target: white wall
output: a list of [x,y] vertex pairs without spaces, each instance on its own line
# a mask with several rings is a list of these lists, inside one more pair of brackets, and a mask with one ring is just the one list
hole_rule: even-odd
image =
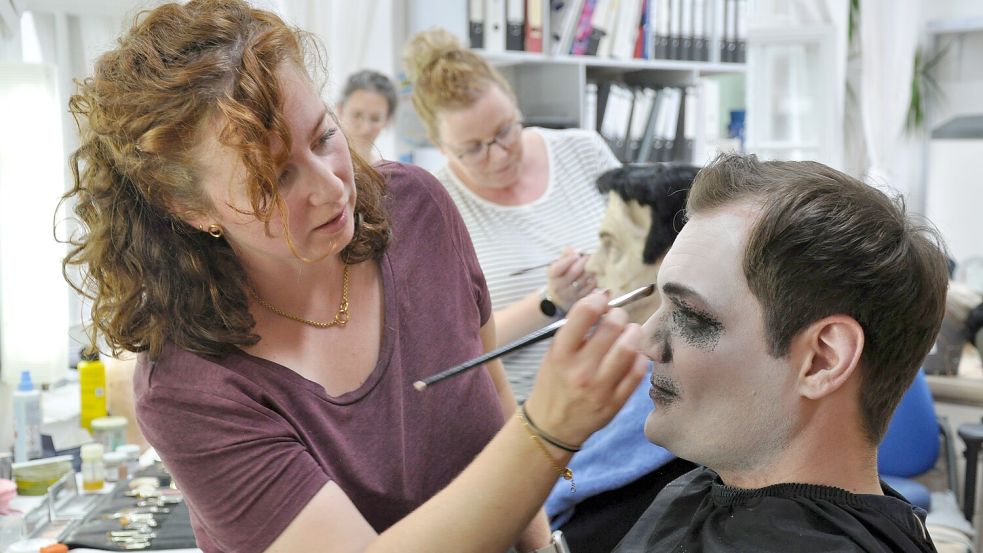
[[[972,257],[983,257],[983,233],[979,223],[983,218],[983,182],[980,178],[980,160],[983,156],[983,141],[951,140],[932,140],[927,149],[927,186],[925,192],[925,213],[941,230],[957,263]],[[938,38],[938,46],[949,48],[935,74],[943,93],[942,97],[932,103],[931,116],[933,126],[940,125],[955,116],[969,114],[983,114],[983,66],[978,62],[983,54],[983,29],[977,32],[960,35],[944,35]],[[932,21],[983,18],[983,2],[968,0],[945,0],[926,3],[926,24]]]

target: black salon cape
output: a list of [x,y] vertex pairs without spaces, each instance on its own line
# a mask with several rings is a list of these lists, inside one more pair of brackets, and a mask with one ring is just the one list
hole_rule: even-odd
[[616,548],[615,553],[773,552],[777,553],[850,552],[919,553],[936,551],[924,527],[925,512],[909,503],[895,491],[881,481],[884,496],[853,494],[839,488],[802,484],[781,484],[753,490],[739,489],[725,486],[714,471],[701,466],[668,484]]

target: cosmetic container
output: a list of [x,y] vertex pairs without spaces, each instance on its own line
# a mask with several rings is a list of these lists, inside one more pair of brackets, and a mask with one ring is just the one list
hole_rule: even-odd
[[104,451],[103,445],[99,443],[90,443],[81,446],[81,469],[83,490],[89,492],[102,490],[105,482],[105,471],[103,459]]
[[42,453],[41,438],[41,429],[42,417],[40,392],[33,386],[30,371],[22,371],[20,383],[13,394],[14,430],[15,437],[14,456],[14,462],[22,462],[40,458]]
[[95,419],[107,416],[106,375],[105,365],[100,361],[98,352],[87,353],[83,351],[82,358],[78,365],[78,369],[80,393],[80,424],[82,428],[91,431],[91,422]]

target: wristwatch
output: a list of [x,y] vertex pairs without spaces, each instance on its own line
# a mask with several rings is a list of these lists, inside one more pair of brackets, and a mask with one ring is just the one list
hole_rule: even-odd
[[565,311],[556,304],[549,294],[548,287],[542,287],[539,293],[540,301],[539,307],[542,313],[548,317],[557,319],[561,318],[565,315]]
[[533,551],[532,553],[571,553],[564,538],[562,531],[556,529],[551,536],[550,543],[546,546]]

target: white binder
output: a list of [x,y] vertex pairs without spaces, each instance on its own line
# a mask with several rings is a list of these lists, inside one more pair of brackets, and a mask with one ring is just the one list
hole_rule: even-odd
[[485,0],[486,11],[485,16],[484,49],[488,52],[495,53],[504,52],[506,40],[506,9],[505,0]]

